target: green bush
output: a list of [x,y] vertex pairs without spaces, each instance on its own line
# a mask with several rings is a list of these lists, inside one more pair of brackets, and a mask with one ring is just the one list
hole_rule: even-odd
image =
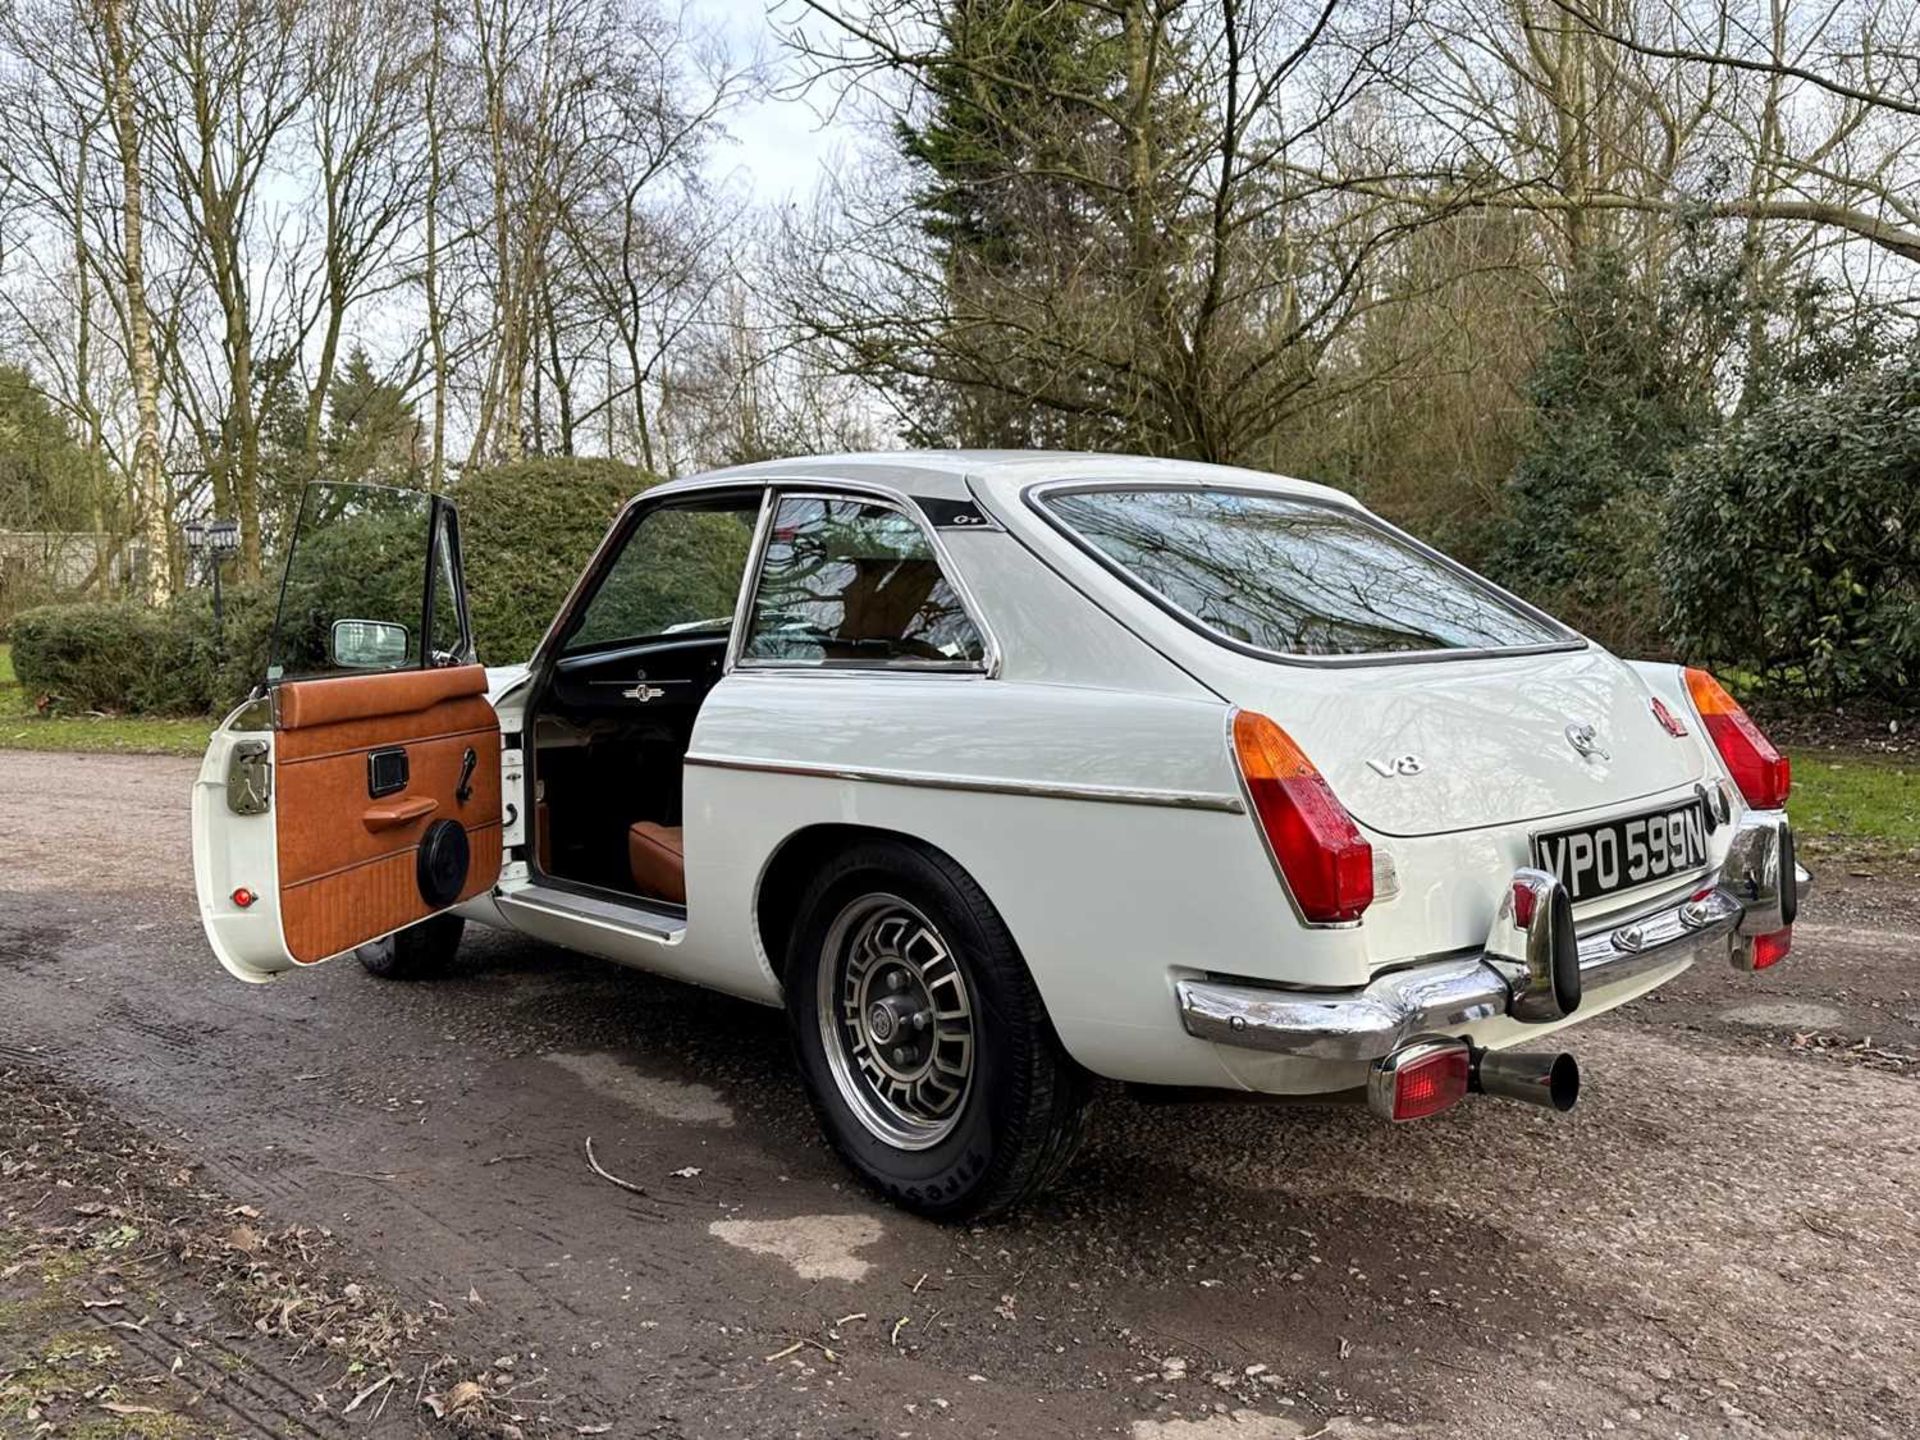
[[1670,482],[1673,457],[1712,421],[1708,398],[1681,362],[1683,338],[1695,322],[1692,301],[1662,300],[1642,294],[1618,256],[1604,251],[1572,284],[1529,385],[1532,410],[1529,441],[1506,492],[1504,509],[1492,524],[1487,566],[1491,576],[1616,650],[1635,655],[1658,649],[1659,590],[1653,563],[1660,514]]
[[1758,407],[1682,458],[1667,512],[1661,562],[1668,630],[1686,654],[1702,662],[1751,670],[1782,688],[1831,702],[1862,695],[1907,702],[1920,678],[1920,356],[1920,352],[1826,390],[1788,392]]
[[658,481],[635,467],[604,459],[546,458],[467,472],[450,491],[460,513],[467,588],[479,655],[488,664],[508,664],[527,660],[623,504]]
[[31,696],[52,696],[65,709],[172,713],[181,707],[181,663],[167,614],[132,602],[98,602],[36,608],[17,614],[12,625],[13,660],[18,681]]
[[271,591],[264,587],[232,587],[225,595],[223,636],[216,638],[209,591],[193,591],[159,610],[129,601],[46,606],[23,612],[12,621],[13,662],[17,678],[29,696],[50,696],[61,710],[170,715],[221,713],[238,703],[264,672],[273,608]]

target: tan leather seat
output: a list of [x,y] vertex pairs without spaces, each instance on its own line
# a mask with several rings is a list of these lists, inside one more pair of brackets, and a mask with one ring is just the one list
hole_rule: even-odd
[[685,891],[682,828],[662,826],[651,822],[633,824],[629,833],[629,858],[632,877],[636,889],[642,894],[680,904],[685,904]]

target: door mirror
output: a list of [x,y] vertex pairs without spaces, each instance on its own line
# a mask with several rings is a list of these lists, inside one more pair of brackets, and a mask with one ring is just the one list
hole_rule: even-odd
[[407,628],[402,624],[362,619],[344,619],[333,622],[331,633],[331,659],[336,666],[349,669],[393,669],[402,666],[407,660],[409,637]]

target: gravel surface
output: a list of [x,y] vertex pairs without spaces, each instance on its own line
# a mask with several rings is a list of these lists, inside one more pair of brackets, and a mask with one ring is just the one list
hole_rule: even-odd
[[[1156,1106],[1104,1092],[1086,1153],[1056,1194],[996,1227],[943,1230],[876,1205],[850,1185],[816,1137],[775,1014],[496,934],[473,932],[455,975],[431,986],[381,984],[346,962],[262,988],[229,981],[207,953],[191,901],[185,835],[190,761],[0,754],[0,829],[15,843],[2,881],[0,1061],[88,1093],[126,1122],[191,1156],[204,1183],[262,1212],[261,1227],[324,1226],[374,1285],[435,1323],[436,1340],[499,1395],[498,1414],[527,1435],[767,1436],[1100,1435],[1192,1440],[1309,1436],[1910,1435],[1920,1432],[1919,1120],[1913,1102],[1920,1024],[1912,965],[1920,906],[1887,880],[1842,877],[1816,892],[1789,964],[1762,978],[1706,969],[1569,1035],[1588,1086],[1572,1117],[1479,1101],[1429,1123],[1389,1129],[1350,1109]],[[617,1189],[587,1166],[588,1138],[601,1167],[647,1192]]]

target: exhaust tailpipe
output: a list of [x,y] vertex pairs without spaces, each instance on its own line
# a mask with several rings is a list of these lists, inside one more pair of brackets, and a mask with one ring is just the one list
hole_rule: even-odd
[[1577,1101],[1580,1083],[1579,1068],[1573,1056],[1565,1052],[1492,1051],[1476,1049],[1471,1053],[1470,1091],[1537,1105],[1563,1113],[1571,1110]]

